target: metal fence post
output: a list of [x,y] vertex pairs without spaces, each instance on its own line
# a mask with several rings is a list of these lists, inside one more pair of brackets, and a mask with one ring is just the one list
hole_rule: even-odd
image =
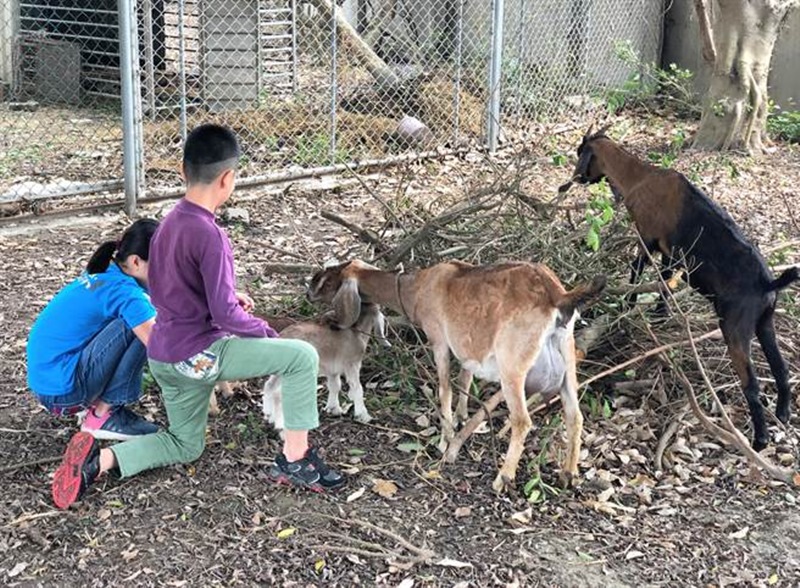
[[497,149],[500,126],[500,106],[501,96],[500,89],[502,70],[504,0],[493,0],[492,4],[493,10],[491,44],[491,55],[489,85],[489,102],[487,130],[488,147],[491,152]]
[[456,39],[456,66],[453,101],[454,114],[453,129],[453,147],[455,148],[459,145],[460,127],[460,122],[459,118],[460,114],[461,86],[463,59],[464,26],[463,25],[465,0],[459,0],[458,10]]
[[179,45],[178,49],[179,53],[179,81],[180,103],[180,129],[182,144],[186,142],[187,131],[186,72],[185,30],[184,28],[185,14],[185,0],[178,0],[178,23]]
[[331,78],[330,111],[330,144],[329,142],[331,164],[336,163],[336,145],[337,115],[336,111],[337,105],[337,55],[338,51],[337,42],[337,37],[338,33],[336,17],[337,3],[332,1],[331,6]]
[[123,135],[123,166],[125,201],[125,211],[130,217],[135,213],[137,197],[141,188],[138,170],[139,162],[137,145],[136,108],[136,94],[139,85],[135,75],[134,58],[138,58],[138,50],[137,33],[134,27],[136,22],[133,0],[118,0],[121,92],[121,100]]

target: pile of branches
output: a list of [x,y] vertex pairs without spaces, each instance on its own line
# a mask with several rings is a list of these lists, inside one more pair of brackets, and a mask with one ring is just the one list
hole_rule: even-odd
[[[747,436],[738,431],[727,412],[731,410],[738,427],[749,427],[750,421],[738,379],[730,363],[712,306],[679,279],[663,284],[655,271],[645,272],[653,281],[629,285],[629,268],[636,251],[638,235],[621,210],[602,230],[600,249],[594,252],[587,244],[586,196],[579,193],[568,201],[554,195],[542,196],[532,189],[540,162],[524,150],[502,165],[489,161],[493,173],[482,185],[468,188],[461,197],[417,204],[398,198],[388,202],[362,183],[386,211],[382,226],[362,227],[327,210],[321,216],[352,231],[361,243],[352,255],[389,270],[402,264],[406,271],[453,259],[479,264],[516,260],[546,263],[568,289],[601,273],[608,277],[609,287],[603,300],[587,311],[576,329],[576,341],[583,360],[578,368],[582,394],[602,398],[612,407],[633,403],[648,405],[653,429],[661,432],[654,455],[655,469],[669,468],[669,447],[679,427],[699,424],[729,447],[736,448],[768,475],[793,484],[798,481],[793,470],[781,468],[751,450]],[[365,366],[365,373],[397,374],[397,379],[415,390],[424,390],[435,410],[437,406],[432,389],[437,375],[423,335],[399,317],[393,318],[400,342],[392,351],[373,358]],[[795,463],[796,448],[782,430],[776,437],[786,439],[773,450],[783,464]],[[791,346],[788,335],[798,331],[798,321],[783,317],[781,347]],[[662,292],[668,297],[670,310],[667,317],[654,317],[652,311]],[[484,409],[497,405],[491,401],[497,386],[483,386]],[[549,407],[536,397],[528,400],[532,412],[543,412]],[[758,352],[754,356],[759,373],[769,373],[766,363]],[[631,308],[624,299],[633,291],[639,293],[639,302]],[[800,365],[790,366],[791,373],[800,373]],[[494,417],[503,417],[502,409],[493,412]],[[765,391],[771,396],[774,391],[768,383]]]

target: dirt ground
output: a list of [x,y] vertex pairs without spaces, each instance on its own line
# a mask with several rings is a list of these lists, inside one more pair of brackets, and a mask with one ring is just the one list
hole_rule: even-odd
[[[563,446],[557,408],[536,415],[514,491],[498,498],[490,487],[506,443],[489,433],[473,436],[454,465],[441,465],[435,446],[435,412],[419,383],[422,376],[370,360],[363,373],[368,407],[376,420],[367,425],[325,415],[314,437],[333,462],[350,474],[348,488],[334,496],[309,495],[270,487],[266,473],[280,441],[261,418],[259,382],[251,382],[234,398],[221,401],[222,414],[209,421],[206,453],[193,465],[168,467],[125,480],[110,478],[94,486],[83,501],[64,513],[53,508],[49,494],[52,471],[76,423],[44,414],[26,389],[24,351],[28,329],[36,315],[60,286],[75,277],[99,241],[117,235],[127,222],[117,214],[0,226],[0,273],[2,341],[0,375],[0,582],[8,586],[67,585],[205,586],[210,585],[341,586],[670,586],[800,586],[800,515],[797,489],[766,479],[682,411],[683,399],[660,402],[652,391],[607,394],[613,384],[600,379],[584,397],[585,428],[579,487],[560,491],[556,474]],[[358,181],[350,177],[240,193],[232,205],[249,211],[249,223],[227,222],[237,257],[239,279],[265,311],[300,312],[304,274],[275,273],[270,264],[314,265],[365,253],[364,245],[343,228],[319,216],[324,209],[377,231],[387,218],[383,202],[399,208],[410,202],[432,209],[490,181],[496,164],[477,154],[375,172]],[[779,145],[762,159],[681,152],[674,164],[721,202],[761,248],[795,242],[768,258],[775,266],[800,262],[797,182],[800,154],[796,146]],[[524,184],[525,193],[548,200],[572,172],[553,156],[572,153],[580,133],[576,129],[534,142],[531,157],[536,172]],[[614,130],[637,154],[664,153],[680,121],[621,121]],[[800,307],[796,289],[784,294],[778,326],[795,393],[800,381]],[[764,453],[787,464],[798,463],[797,415],[786,430],[773,426],[774,443]],[[167,421],[155,387],[150,385],[139,410],[161,423]],[[746,432],[750,422],[737,389],[728,394],[730,416]],[[675,426],[666,450],[663,470],[653,466],[657,444],[671,424]],[[579,379],[617,361],[591,354]],[[755,351],[767,396],[772,394],[760,349]],[[704,349],[724,359],[722,343],[712,342]],[[146,209],[142,214],[160,216],[172,203]],[[730,366],[724,363],[711,377],[724,373],[729,388]],[[574,202],[585,203],[585,191],[574,189]],[[624,280],[628,270],[622,266],[616,278]]]

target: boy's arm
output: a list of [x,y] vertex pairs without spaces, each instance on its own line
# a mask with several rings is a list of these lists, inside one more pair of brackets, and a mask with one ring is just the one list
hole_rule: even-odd
[[245,312],[239,303],[234,289],[232,252],[225,239],[220,235],[218,241],[210,243],[205,249],[200,262],[200,269],[203,280],[207,303],[213,322],[226,332],[243,337],[263,337],[276,338],[280,335],[265,322]]

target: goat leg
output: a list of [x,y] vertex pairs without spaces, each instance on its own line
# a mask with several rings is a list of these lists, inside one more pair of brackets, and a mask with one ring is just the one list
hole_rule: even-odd
[[273,424],[274,428],[278,430],[282,430],[284,426],[284,421],[283,417],[280,378],[279,376],[273,375],[268,378],[264,384],[262,401],[263,405],[263,412],[267,421]]
[[344,411],[341,406],[339,396],[341,389],[341,378],[340,374],[331,374],[326,376],[326,383],[328,390],[328,398],[324,409],[326,413],[335,416],[340,416],[344,414]]
[[773,322],[771,309],[768,315],[761,319],[756,332],[757,336],[767,360],[776,383],[778,394],[775,415],[784,424],[788,423],[791,412],[791,391],[788,381],[788,370],[778,347]]
[[563,486],[568,487],[573,484],[578,474],[578,464],[581,446],[581,437],[583,426],[583,418],[580,408],[578,393],[578,385],[576,371],[576,357],[574,339],[571,335],[563,340],[561,347],[561,353],[565,360],[566,368],[566,376],[561,391],[561,397],[564,414],[567,437],[567,451],[560,475]]
[[439,392],[441,419],[441,436],[439,444],[439,448],[442,453],[445,453],[448,445],[455,435],[452,405],[452,388],[450,382],[450,353],[449,348],[445,342],[444,344],[435,344],[434,349],[434,357],[437,369],[437,373],[439,381]]
[[446,462],[451,463],[455,462],[461,447],[466,441],[484,421],[488,419],[492,412],[503,399],[503,395],[502,391],[498,391],[487,401],[483,405],[469,420],[449,444],[444,458]]
[[763,405],[761,401],[759,387],[753,363],[750,355],[751,351],[750,338],[731,332],[732,328],[729,322],[721,321],[721,325],[732,361],[733,366],[740,379],[747,402],[753,426],[753,437],[752,446],[755,451],[760,451],[766,447],[769,442]]
[[364,391],[360,381],[360,372],[361,366],[360,362],[355,365],[351,366],[345,371],[345,375],[349,388],[349,399],[353,402],[354,410],[354,417],[357,421],[365,424],[370,422],[372,418],[365,405],[364,396]]
[[509,417],[511,424],[511,436],[506,456],[498,474],[493,483],[493,489],[498,493],[504,491],[514,482],[519,462],[527,436],[532,426],[532,422],[526,406],[524,385],[525,379],[525,374],[519,374],[502,382],[502,388],[503,396],[509,409]]
[[463,368],[462,368],[458,377],[458,386],[457,390],[459,395],[456,407],[456,417],[461,424],[467,422],[468,416],[468,403],[473,376],[472,372]]

